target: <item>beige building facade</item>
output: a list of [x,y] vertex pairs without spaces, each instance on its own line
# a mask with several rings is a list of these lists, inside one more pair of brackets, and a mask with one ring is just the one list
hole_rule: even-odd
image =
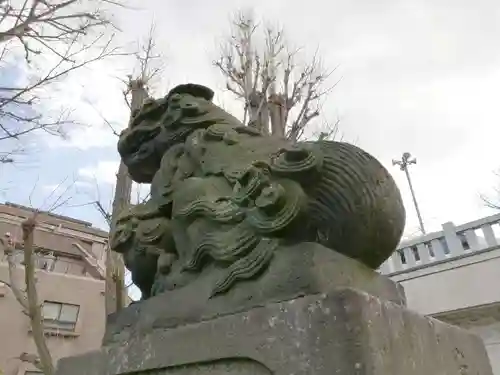
[[[108,233],[93,227],[90,223],[48,213],[39,213],[37,217],[38,224],[34,237],[35,244],[37,288],[40,302],[43,302],[43,314],[48,346],[55,361],[59,358],[82,353],[99,347],[105,328],[104,294],[105,288],[105,251]],[[10,288],[1,281],[10,282],[6,255],[0,250],[0,375],[32,375],[38,372],[31,364],[18,359],[25,353],[36,354],[28,318],[24,315]],[[31,209],[10,203],[0,204],[0,235],[9,237],[16,243],[21,243],[21,221],[34,214]],[[22,284],[24,279],[23,253],[20,245],[15,253],[17,267],[15,277]]]

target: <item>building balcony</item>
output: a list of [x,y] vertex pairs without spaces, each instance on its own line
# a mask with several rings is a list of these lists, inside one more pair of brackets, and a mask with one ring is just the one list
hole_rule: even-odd
[[[88,267],[86,267],[86,263],[81,259],[75,259],[67,257],[57,257],[57,256],[35,253],[35,259],[34,264],[36,269],[58,274],[72,275],[77,276],[89,276],[88,271]],[[16,250],[13,259],[18,267],[24,267],[24,255],[22,250]],[[7,255],[0,256],[0,265],[7,266]]]

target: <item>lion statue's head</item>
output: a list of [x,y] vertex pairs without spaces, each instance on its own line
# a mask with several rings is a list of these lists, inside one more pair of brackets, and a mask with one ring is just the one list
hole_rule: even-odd
[[150,183],[160,164],[162,156],[172,146],[179,143],[183,143],[190,134],[197,129],[206,128],[216,123],[233,125],[237,127],[242,125],[240,121],[216,105],[212,101],[214,94],[212,90],[204,86],[195,84],[185,84],[174,87],[165,97],[156,100],[148,99],[139,110],[132,114],[129,127],[120,134],[118,145],[118,151],[133,180],[139,183]]

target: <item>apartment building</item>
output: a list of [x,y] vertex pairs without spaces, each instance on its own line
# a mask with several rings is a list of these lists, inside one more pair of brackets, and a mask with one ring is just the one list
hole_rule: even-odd
[[[37,217],[37,225],[34,236],[37,288],[40,302],[43,302],[43,314],[48,346],[55,362],[62,357],[79,354],[99,347],[104,332],[105,250],[108,233],[95,228],[90,223],[50,213],[40,212]],[[23,353],[36,354],[36,349],[32,337],[30,324],[10,289],[1,280],[9,282],[8,266],[6,256],[1,248],[0,255],[0,375],[31,375],[40,373],[30,364],[19,359]],[[8,237],[20,245],[13,251],[16,262],[16,277],[23,283],[24,273],[20,222],[34,214],[30,208],[10,203],[0,204],[0,235]]]

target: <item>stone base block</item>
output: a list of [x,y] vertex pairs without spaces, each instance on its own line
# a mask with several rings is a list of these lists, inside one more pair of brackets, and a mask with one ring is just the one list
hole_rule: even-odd
[[352,289],[342,289],[327,294],[307,296],[201,322],[170,329],[157,329],[143,336],[137,336],[124,343],[111,345],[79,357],[66,358],[59,361],[57,375],[108,375],[131,374],[166,375],[223,374],[254,375],[258,374],[295,375],[315,374],[362,375],[493,375],[482,341],[477,337],[459,328],[414,313],[401,306]]
[[167,329],[213,319],[219,316],[233,314],[253,309],[262,306],[300,298],[308,295],[327,294],[338,288],[349,288],[362,290],[382,299],[404,305],[405,299],[403,288],[389,279],[357,261],[317,244],[305,243],[277,250],[268,270],[254,280],[238,283],[228,292],[214,298],[210,297],[213,285],[220,276],[219,270],[207,266],[195,280],[182,287],[130,306],[109,317],[107,322],[103,345],[107,345],[127,341],[138,335],[142,336],[158,328]]

